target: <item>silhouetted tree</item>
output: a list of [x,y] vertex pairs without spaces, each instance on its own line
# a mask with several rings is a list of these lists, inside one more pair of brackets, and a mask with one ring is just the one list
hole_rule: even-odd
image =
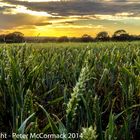
[[130,37],[128,33],[124,30],[118,30],[116,31],[115,31],[112,37],[113,40],[123,41],[130,40]]
[[92,42],[94,39],[89,35],[85,34],[81,37],[81,41],[84,42]]
[[0,42],[3,42],[1,43],[5,42],[5,36],[7,36],[3,34],[1,35],[0,36]]
[[101,41],[108,41],[110,38],[108,32],[104,31],[100,32],[99,32],[96,37],[97,42],[98,40]]
[[5,35],[0,35],[0,42],[15,43],[19,43],[24,41],[28,42],[32,42],[36,43],[41,42],[43,43],[48,42],[69,42],[67,41],[76,42],[85,42],[102,41],[107,41],[111,40],[116,41],[127,41],[140,40],[140,35],[130,35],[124,30],[118,30],[116,31],[115,31],[113,35],[111,36],[113,37],[109,37],[109,36],[108,32],[104,31],[99,32],[96,37],[95,39],[91,36],[87,34],[85,34],[81,37],[69,37],[65,36],[59,37],[25,37],[23,36],[25,35],[20,32],[15,32]]
[[10,33],[5,36],[5,42],[10,43],[20,43],[24,41],[24,34],[20,32],[12,32],[14,33]]
[[118,30],[114,32],[114,36],[120,36],[122,34],[126,34],[127,32],[125,30],[121,29],[122,30]]
[[57,41],[60,42],[68,42],[69,40],[70,39],[66,36],[61,36],[63,37],[59,37]]
[[78,37],[72,37],[68,39],[72,42],[81,42],[81,39]]

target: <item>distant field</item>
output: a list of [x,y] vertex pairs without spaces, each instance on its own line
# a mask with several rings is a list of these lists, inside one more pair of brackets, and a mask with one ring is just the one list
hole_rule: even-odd
[[[5,132],[9,133],[13,132],[21,134],[39,133],[48,134],[58,134],[53,136],[53,139],[58,138],[61,134],[65,135],[64,139],[98,140],[135,140],[139,138],[140,126],[140,42],[99,42],[97,43],[47,43],[43,44],[39,43],[33,44],[0,44],[0,132]],[[34,137],[33,139],[38,139]]]
[[47,43],[22,43],[18,44],[18,43],[9,44],[1,43],[0,46],[22,46],[26,44],[26,46],[31,47],[40,47],[38,48],[42,47],[40,48],[53,47],[66,47],[64,48],[69,47],[83,47],[90,46],[91,48],[96,47],[110,47],[108,46],[113,47],[124,47],[129,45],[134,46],[139,46],[140,44],[140,42],[139,41],[125,42],[127,41],[123,42],[113,42],[109,41],[111,42],[86,42],[88,43],[81,42],[83,43],[77,42],[78,43],[74,42],[72,42],[54,43],[55,42],[51,43],[53,42]]

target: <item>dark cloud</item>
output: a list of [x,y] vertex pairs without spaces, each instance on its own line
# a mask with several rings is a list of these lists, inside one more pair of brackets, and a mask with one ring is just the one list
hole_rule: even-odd
[[67,22],[63,22],[61,23],[68,24],[74,24],[74,21],[65,21]]
[[55,15],[56,13],[61,16],[79,15],[85,15],[102,14],[114,14],[122,12],[132,12],[137,16],[140,11],[140,3],[136,0],[131,1],[129,0],[113,0],[110,2],[108,2],[104,0],[100,1],[94,0],[77,0],[61,2],[37,2],[39,3],[33,2],[27,2],[12,0],[4,0],[8,2],[8,3],[15,4],[23,5],[25,6],[32,10],[37,11],[45,11],[49,13],[49,14],[53,14]]
[[45,23],[41,22],[43,23],[36,23],[35,26],[43,26],[52,25],[52,23],[50,22],[43,22]]
[[0,13],[5,10],[5,7],[0,7]]
[[15,6],[7,7],[9,6],[5,6],[1,7],[0,5],[0,13],[4,13],[2,12],[6,11],[11,8],[15,8]]

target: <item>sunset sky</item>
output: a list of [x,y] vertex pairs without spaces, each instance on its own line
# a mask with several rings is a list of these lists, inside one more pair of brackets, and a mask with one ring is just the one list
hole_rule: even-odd
[[124,29],[131,34],[140,35],[140,0],[0,0],[0,34],[3,34],[15,31],[19,31],[25,34],[25,36],[65,36],[63,35],[70,36],[80,36],[86,33],[87,34],[94,36],[101,31],[107,31],[111,35],[115,31],[119,29]]

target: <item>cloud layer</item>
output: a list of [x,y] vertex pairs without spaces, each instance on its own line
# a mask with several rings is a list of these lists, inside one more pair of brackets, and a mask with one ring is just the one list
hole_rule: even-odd
[[93,28],[94,33],[101,30],[108,30],[110,33],[119,28],[124,28],[134,33],[138,34],[138,30],[136,29],[140,27],[140,2],[137,0],[80,0],[61,0],[57,1],[37,0],[0,0],[0,20],[1,18],[0,29],[2,33],[9,30],[23,29],[21,30],[27,32],[28,29],[33,31],[37,34],[37,30],[41,30],[46,29],[54,31],[55,30],[69,28],[69,35],[73,28],[78,29],[82,29],[81,31],[85,29],[89,29]]

